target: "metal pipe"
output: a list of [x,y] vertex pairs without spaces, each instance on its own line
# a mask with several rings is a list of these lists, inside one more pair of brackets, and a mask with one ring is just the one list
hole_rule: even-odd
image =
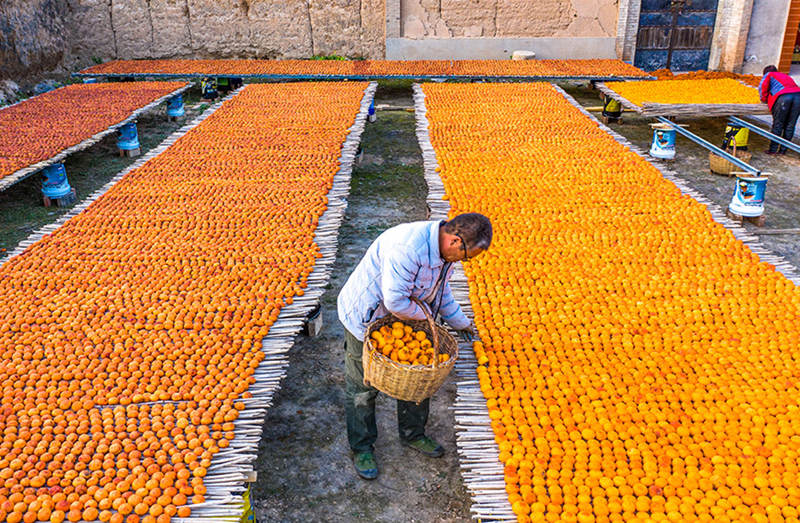
[[800,146],[799,146],[793,142],[789,141],[755,125],[745,121],[737,117],[732,116],[728,118],[731,123],[740,126],[745,127],[762,136],[778,143],[796,152],[800,153]]
[[714,145],[702,138],[690,132],[666,118],[658,115],[656,119],[660,122],[665,124],[676,130],[680,134],[697,144],[711,151],[715,154],[727,160],[746,171],[755,175],[760,175],[761,171],[724,150]]

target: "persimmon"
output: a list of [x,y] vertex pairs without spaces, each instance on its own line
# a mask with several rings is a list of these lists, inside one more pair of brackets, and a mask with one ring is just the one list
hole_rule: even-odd
[[610,76],[631,77],[647,77],[647,73],[620,60],[608,59],[586,59],[564,60],[547,59],[522,61],[499,60],[384,60],[334,61],[300,60],[116,60],[86,68],[80,73],[98,75],[165,74],[199,74],[211,76],[264,75],[307,75],[324,77],[329,75],[344,76],[395,76],[400,75],[423,76],[559,76],[606,77]]
[[49,519],[98,519],[115,523],[173,515],[190,501],[205,500],[204,480],[217,452],[234,442],[237,421],[263,355],[261,339],[269,333],[288,297],[296,296],[321,253],[313,237],[327,205],[327,194],[340,167],[341,148],[359,110],[367,83],[250,85],[162,153],[122,177],[112,188],[64,225],[0,267],[0,490],[0,507],[6,519],[21,521],[50,512]]
[[705,79],[683,80],[679,82],[668,80],[663,80],[643,82],[609,82],[604,85],[632,103],[640,106],[644,103],[679,104],[760,104],[760,99],[757,89],[747,85],[734,78],[716,78],[714,79]]
[[[408,365],[424,365],[433,364],[434,352],[431,341],[427,337],[427,333],[422,330],[416,330],[400,321],[396,321],[389,325],[385,325],[371,332],[369,336],[374,350],[391,359],[401,364]],[[447,362],[451,356],[443,353],[438,356],[439,363]]]
[[740,74],[727,71],[694,71],[675,75],[670,69],[660,69],[648,73],[652,76],[665,81],[672,80],[676,81],[702,79],[715,79],[730,78],[739,80],[754,87],[758,86],[761,80],[760,76],[748,74]]
[[128,118],[134,111],[185,86],[183,82],[136,82],[122,84],[116,83],[73,84],[50,91],[0,110],[0,127],[4,130],[3,139],[0,143],[0,179],[21,169],[52,157],[61,152]]
[[477,211],[491,218],[495,236],[487,254],[463,263],[479,339],[474,345],[477,378],[497,447],[510,508],[521,520],[760,520],[796,517],[800,423],[797,347],[800,342],[800,289],[717,222],[705,206],[685,195],[646,160],[619,143],[551,86],[538,84],[423,84],[429,135],[452,214]]

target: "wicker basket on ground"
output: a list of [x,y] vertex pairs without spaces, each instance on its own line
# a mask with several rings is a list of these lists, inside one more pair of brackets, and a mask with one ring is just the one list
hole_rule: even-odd
[[[723,175],[730,176],[735,172],[742,169],[726,159],[719,156],[710,151],[709,152],[709,161],[710,171],[713,173]],[[729,152],[735,157],[740,159],[745,162],[749,162],[752,156],[750,152],[737,149],[735,137],[731,139],[732,147],[732,152],[729,147],[726,152]]]
[[[368,326],[363,347],[362,358],[365,385],[371,386],[396,399],[418,403],[432,396],[444,382],[454,365],[458,355],[458,345],[452,335],[442,326],[434,322],[426,306],[417,301],[426,315],[427,321],[415,321],[401,320],[392,315],[376,320]],[[401,321],[416,330],[422,330],[431,339],[435,354],[432,365],[409,365],[401,364],[383,355],[373,344],[371,333],[396,321]],[[448,360],[440,363],[437,355],[446,353],[450,356]]]

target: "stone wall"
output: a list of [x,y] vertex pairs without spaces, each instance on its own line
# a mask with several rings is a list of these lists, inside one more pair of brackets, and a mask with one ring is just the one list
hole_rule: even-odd
[[435,38],[524,37],[602,37],[615,36],[617,31],[618,0],[400,0],[401,26],[401,37],[413,39]]
[[753,7],[753,0],[719,0],[718,4],[715,28],[712,40],[708,66],[708,70],[719,70],[741,72]]
[[749,74],[762,74],[763,68],[769,65],[778,65],[790,4],[790,0],[755,0],[754,2],[744,57],[742,72]]
[[[251,58],[300,58],[320,54],[335,54],[376,58],[383,56],[383,0],[70,0],[75,30],[71,52],[78,56],[94,52],[98,58],[162,58],[173,57],[224,58],[228,57]],[[80,27],[93,27],[92,31],[79,31]]]
[[65,56],[67,27],[65,20],[68,13],[67,0],[0,0],[0,79],[20,77],[32,71],[55,69]]
[[0,79],[62,68],[70,70],[102,60],[148,58],[305,58],[319,54],[333,54],[379,58],[384,56],[385,25],[384,0],[0,0]]

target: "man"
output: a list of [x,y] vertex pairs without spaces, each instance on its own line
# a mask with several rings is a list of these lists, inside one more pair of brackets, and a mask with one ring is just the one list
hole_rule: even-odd
[[[764,68],[763,77],[759,85],[759,90],[762,102],[767,102],[773,117],[772,134],[785,138],[788,142],[792,140],[800,111],[800,89],[789,75],[779,72],[773,64]],[[785,154],[788,149],[784,146],[779,146],[778,142],[772,141],[766,154]]]
[[[347,431],[356,471],[363,479],[374,479],[379,472],[373,454],[373,445],[377,438],[377,425],[375,417],[375,399],[378,390],[363,384],[362,348],[367,326],[373,321],[391,313],[404,320],[425,320],[424,311],[409,298],[414,297],[427,304],[435,317],[438,313],[453,329],[473,333],[471,323],[453,297],[448,281],[452,273],[454,263],[474,258],[489,248],[492,237],[492,227],[488,217],[475,213],[460,214],[449,221],[433,221],[402,224],[384,231],[369,247],[364,257],[348,279],[338,297],[338,316],[345,328],[345,379]],[[429,399],[418,404],[398,400],[397,409],[399,435],[402,443],[428,456],[439,457],[444,453],[443,447],[424,433],[429,411]]]

